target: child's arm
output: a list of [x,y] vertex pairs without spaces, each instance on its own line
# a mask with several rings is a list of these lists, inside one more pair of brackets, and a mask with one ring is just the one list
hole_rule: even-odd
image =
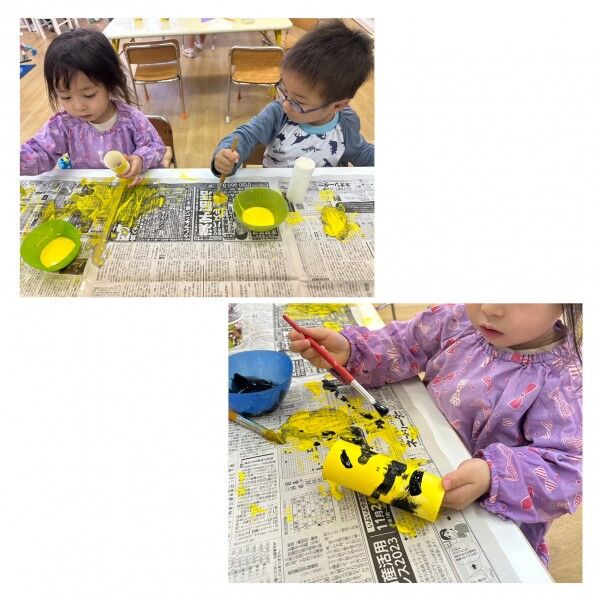
[[274,101],[267,105],[259,114],[254,117],[247,123],[240,126],[233,132],[221,140],[218,144],[213,155],[211,163],[211,169],[214,175],[218,177],[222,174],[215,168],[215,158],[220,151],[231,147],[234,137],[238,138],[237,148],[236,150],[239,157],[238,162],[230,166],[232,169],[228,175],[235,173],[239,167],[251,154],[254,148],[259,144],[269,144],[274,138],[280,130],[283,124],[285,116],[281,104]]
[[60,115],[54,115],[33,137],[21,145],[20,154],[20,175],[34,175],[52,170],[56,165],[59,158],[68,151],[67,134]]
[[[565,367],[560,375],[551,375],[528,412],[523,429],[525,438],[516,441],[521,445],[513,447],[500,442],[492,443],[482,450],[475,452],[475,456],[486,460],[490,469],[491,481],[489,492],[482,500],[482,506],[502,517],[525,523],[547,522],[567,512],[573,513],[581,501],[582,485],[582,435],[581,378],[577,383]],[[499,422],[496,427],[503,427]]]
[[374,166],[374,145],[367,142],[360,132],[360,120],[358,116],[352,109],[347,108],[342,111],[340,117],[344,135],[345,151],[341,158],[340,163],[345,165],[350,163],[354,166]]

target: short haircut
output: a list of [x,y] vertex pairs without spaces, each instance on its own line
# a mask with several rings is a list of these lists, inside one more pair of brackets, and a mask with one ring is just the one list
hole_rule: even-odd
[[352,29],[345,25],[341,19],[325,21],[314,30],[304,35],[285,55],[283,61],[283,69],[296,72],[317,88],[326,103],[347,98],[352,98],[374,69],[373,40],[366,32],[358,29]]
[[57,87],[69,88],[72,80],[77,72],[83,72],[93,83],[104,85],[113,97],[120,98],[128,104],[132,104],[132,93],[129,87],[125,71],[116,53],[108,39],[100,30],[89,28],[80,28],[62,34],[54,39],[49,45],[44,62],[44,74],[50,103],[54,111],[59,109]]

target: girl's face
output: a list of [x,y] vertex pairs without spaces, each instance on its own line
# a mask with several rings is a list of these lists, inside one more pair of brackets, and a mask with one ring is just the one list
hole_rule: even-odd
[[82,118],[93,123],[102,123],[106,121],[114,114],[115,108],[110,99],[110,95],[107,89],[104,85],[95,83],[88,78],[83,72],[77,72],[72,78],[70,87],[67,90],[59,86],[56,91],[58,96],[59,103],[67,113],[73,116]]
[[533,349],[560,340],[560,334],[554,329],[554,325],[561,315],[561,304],[466,304],[467,314],[473,324],[493,346],[503,348],[509,348],[517,350]]

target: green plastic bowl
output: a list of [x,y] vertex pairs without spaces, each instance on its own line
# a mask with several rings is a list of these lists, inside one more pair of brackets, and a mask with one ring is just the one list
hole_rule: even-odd
[[[73,261],[79,252],[81,244],[80,233],[75,227],[66,221],[62,220],[50,220],[43,223],[34,229],[26,236],[21,245],[20,250],[21,256],[26,263],[35,268],[40,270],[52,272],[57,271],[65,267]],[[60,237],[65,237],[71,240],[76,244],[64,259],[52,266],[48,267],[43,264],[40,257],[42,251],[49,242]]]
[[[253,187],[242,191],[235,196],[233,203],[233,209],[237,218],[246,229],[259,232],[264,231],[271,230],[277,227],[284,221],[288,214],[288,206],[286,200],[280,192],[269,188],[257,187]],[[254,207],[260,207],[268,209],[273,215],[275,221],[273,225],[252,225],[245,222],[242,217],[245,210]]]

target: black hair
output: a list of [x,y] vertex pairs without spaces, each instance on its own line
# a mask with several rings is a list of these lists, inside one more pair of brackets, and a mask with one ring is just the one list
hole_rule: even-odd
[[363,30],[348,28],[341,19],[337,19],[323,22],[314,30],[304,35],[283,57],[282,69],[296,72],[317,88],[327,103],[353,97],[374,69],[373,39]]
[[119,98],[131,105],[133,95],[128,83],[126,73],[115,51],[107,38],[100,30],[92,28],[79,28],[62,34],[54,39],[49,45],[44,62],[44,74],[50,103],[54,111],[59,109],[57,87],[69,88],[72,80],[77,72],[82,72],[94,83],[104,85],[112,96]]
[[580,363],[582,363],[582,354],[583,322],[583,304],[561,304],[563,319],[564,323],[568,330],[570,341]]

